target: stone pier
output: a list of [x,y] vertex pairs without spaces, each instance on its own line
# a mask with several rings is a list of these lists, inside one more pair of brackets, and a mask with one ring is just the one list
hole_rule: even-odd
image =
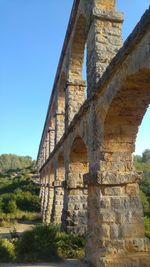
[[[139,183],[142,178],[141,174],[136,172],[133,162],[133,154],[138,130],[150,101],[150,8],[146,11],[122,47],[122,36],[121,31],[123,19],[123,14],[117,11],[115,7],[115,0],[75,0],[72,9],[65,39],[57,71],[38,153],[37,164],[40,175],[41,183],[40,199],[43,222],[59,224],[64,231],[75,233],[86,234],[87,238],[86,253],[86,260],[96,267],[150,267],[150,243],[144,234],[144,218],[139,189]],[[87,81],[83,80],[82,74],[86,67]],[[87,62],[84,64],[85,53]]]

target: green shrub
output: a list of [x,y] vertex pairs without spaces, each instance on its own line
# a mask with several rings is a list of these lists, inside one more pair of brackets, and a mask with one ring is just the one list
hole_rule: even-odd
[[17,210],[13,213],[0,213],[0,221],[14,222],[12,221],[16,220],[37,220],[35,219],[39,218],[37,213],[35,212],[30,212]]
[[[67,234],[63,232],[60,232],[59,226],[49,225],[38,225],[31,230],[24,232],[22,236],[15,240],[14,244],[7,240],[6,239],[0,240],[0,260],[4,262],[13,261],[15,260],[25,262],[36,262],[45,261],[49,262],[50,261],[59,260],[62,258],[80,258],[84,256],[85,238],[80,235],[71,234]],[[16,237],[16,229],[11,233],[13,237]]]
[[143,207],[144,211],[145,212],[149,211],[149,205],[148,198],[147,198],[145,193],[140,190],[140,194]]
[[20,193],[16,195],[16,200],[17,206],[20,210],[34,212],[39,212],[40,210],[40,201],[38,196],[34,195],[31,194],[33,193],[31,193],[27,191],[28,192],[22,192],[20,195]]
[[150,217],[144,217],[144,220],[145,230],[150,232]]
[[15,248],[13,243],[6,239],[0,239],[0,261],[2,262],[6,262],[13,261],[15,258]]
[[58,253],[60,257],[65,258],[80,258],[84,257],[85,239],[85,237],[81,235],[69,234],[63,233],[65,232],[59,233],[58,231],[57,236],[57,243]]
[[14,200],[10,200],[7,205],[7,209],[8,213],[14,213],[17,209],[16,201]]
[[3,210],[3,202],[1,197],[0,200],[0,214]]
[[146,238],[147,236],[150,240],[150,231],[145,231]]
[[38,225],[30,231],[28,231],[24,232],[23,236],[19,239],[18,240],[16,244],[17,258],[19,260],[27,262],[40,261],[51,261],[55,260],[59,258],[58,256],[56,242],[55,243],[56,236],[57,230],[58,232],[58,227],[56,226]]
[[2,198],[2,211],[5,213],[15,212],[16,208],[17,208],[15,200],[15,195],[13,194],[7,194],[9,193],[2,195],[1,200]]
[[61,232],[58,226],[50,225],[38,225],[31,230],[23,233],[22,237],[20,237],[16,243],[17,260],[22,262],[45,261],[49,261],[58,260],[62,258],[80,258],[84,256],[85,239],[83,236],[79,235],[72,234],[68,234]]

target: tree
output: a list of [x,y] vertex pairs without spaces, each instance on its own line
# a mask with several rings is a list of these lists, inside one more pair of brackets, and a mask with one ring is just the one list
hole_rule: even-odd
[[150,163],[150,150],[148,149],[147,149],[143,152],[142,157],[142,162],[146,163]]
[[20,169],[27,168],[31,166],[34,166],[35,162],[36,161],[32,161],[32,158],[28,156],[18,156],[14,154],[4,154],[0,155],[0,172],[7,171],[7,170]]

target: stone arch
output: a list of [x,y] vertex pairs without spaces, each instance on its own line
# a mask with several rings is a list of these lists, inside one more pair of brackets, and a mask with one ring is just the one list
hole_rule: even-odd
[[150,78],[150,71],[144,70],[137,73],[126,78],[121,87],[116,93],[112,99],[104,121],[104,134],[103,143],[105,151],[120,152],[126,152],[132,154],[135,149],[135,142],[139,127],[141,124],[142,120],[150,102],[150,92],[149,88]]
[[[143,210],[140,198],[139,189],[139,182],[141,177],[134,168],[132,154],[134,150],[136,136],[143,117],[150,102],[150,92],[149,88],[150,76],[148,70],[140,70],[139,72],[127,77],[119,88],[107,92],[107,108],[103,128],[103,134],[99,148],[100,152],[97,157],[97,161],[95,167],[99,165],[99,170],[95,171],[90,183],[89,188],[90,195],[88,199],[89,211],[89,232],[93,233],[90,237],[88,242],[89,248],[93,251],[92,247],[96,246],[97,243],[107,239],[109,240],[109,245],[112,249],[112,256],[115,252],[118,246],[117,252],[118,258],[122,252],[121,247],[124,243],[125,245],[124,249],[128,258],[129,253],[140,252],[141,245],[134,245],[140,242],[146,247],[146,241],[144,237],[144,231]],[[98,239],[94,233],[95,229],[97,229],[97,234],[99,237]],[[101,249],[106,247],[102,244]],[[99,225],[99,229],[97,228],[97,221]],[[93,219],[97,213],[95,221]]]
[[64,72],[61,74],[61,75],[59,83],[58,95],[57,104],[57,111],[60,113],[64,113],[65,111],[65,90],[66,80],[66,76]]
[[[111,170],[111,178],[110,179],[112,183],[125,184],[127,185],[124,188],[125,192],[128,197],[133,194],[135,199],[139,202],[138,212],[134,212],[132,208],[130,211],[130,226],[132,223],[132,227],[130,227],[128,234],[132,233],[136,238],[139,234],[136,233],[136,227],[138,226],[141,229],[140,236],[144,235],[143,211],[141,206],[139,192],[139,187],[138,183],[142,177],[136,172],[133,162],[133,156],[132,154],[135,150],[135,145],[137,133],[143,119],[145,113],[150,103],[150,92],[149,88],[150,78],[150,70],[146,69],[142,69],[134,74],[126,78],[121,87],[112,100],[104,122],[104,138],[103,142],[104,146],[104,158],[107,153],[107,160],[105,160],[105,166],[108,173],[108,165]],[[134,226],[136,221],[137,226]],[[127,236],[123,236],[124,238]]]
[[82,74],[84,59],[84,55],[86,40],[86,20],[85,18],[82,14],[78,19],[77,23],[76,24],[75,30],[72,35],[72,38],[70,46],[69,62],[68,67],[67,79],[67,83],[65,93],[65,97],[66,101],[65,108],[66,116],[65,121],[65,125],[66,129],[72,120],[74,116],[79,110],[81,106],[84,102],[86,97],[86,83],[83,79]]
[[70,152],[70,158],[68,174],[67,180],[68,194],[68,203],[67,230],[68,232],[81,233],[85,233],[87,228],[87,188],[84,183],[83,179],[84,173],[85,175],[88,171],[88,163],[87,148],[83,140],[80,136],[78,136],[74,139]]

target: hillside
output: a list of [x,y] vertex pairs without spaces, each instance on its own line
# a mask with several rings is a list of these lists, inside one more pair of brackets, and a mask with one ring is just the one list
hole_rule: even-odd
[[[0,156],[0,170],[1,168],[0,177],[0,223],[4,220],[11,221],[9,220],[28,219],[32,219],[36,218],[40,211],[40,207],[39,192],[40,189],[38,183],[34,183],[39,180],[36,175],[35,163],[31,157],[22,157],[14,155],[8,154],[10,155],[5,154]],[[143,178],[140,184],[141,196],[143,206],[144,210],[145,220],[145,224],[146,232],[150,234],[150,150],[146,149],[141,156],[134,156],[134,160],[136,169],[143,172]]]
[[142,172],[143,174],[143,178],[140,184],[141,194],[143,204],[145,215],[148,215],[150,218],[150,149],[149,151],[148,149],[143,152],[142,156],[135,156],[134,161],[135,159],[135,166],[137,170]]
[[21,169],[30,167],[34,167],[35,165],[35,160],[34,162],[30,156],[20,156],[13,154],[3,154],[1,155],[0,156],[0,172],[4,172],[10,170]]
[[0,222],[4,221],[8,221],[24,219],[35,219],[38,215],[40,211],[39,190],[39,185],[34,181],[38,179],[36,173],[35,166],[35,162],[29,157],[22,157],[10,154],[8,155],[0,155],[0,166],[1,170],[0,175]]

